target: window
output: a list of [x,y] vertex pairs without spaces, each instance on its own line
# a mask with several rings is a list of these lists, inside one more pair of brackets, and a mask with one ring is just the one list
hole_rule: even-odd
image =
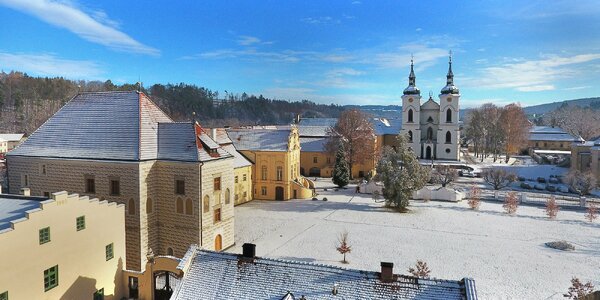
[[263,180],[267,180],[267,168],[266,166],[262,166],[261,171],[261,179]]
[[450,131],[447,131],[445,139],[445,143],[448,144],[452,143],[451,142],[451,135]]
[[247,175],[245,174],[243,174],[243,180],[244,182],[247,181]]
[[430,126],[427,130],[427,139],[429,140],[433,140],[433,130]]
[[247,193],[245,190],[243,193],[243,198],[246,199],[247,197]]
[[167,250],[167,255],[172,256],[174,255],[174,250],[170,247],[168,247]]
[[214,181],[213,188],[214,191],[220,191],[221,189],[221,177],[215,177],[213,181]]
[[264,185],[262,188],[261,186],[261,195],[267,195],[267,189]]
[[238,176],[235,176],[235,183],[238,183]]
[[153,204],[152,199],[148,198],[146,204],[146,211],[148,214],[153,212]]
[[313,163],[318,163],[318,157],[314,156],[316,157],[313,157]]
[[430,115],[427,120],[427,122],[432,123],[434,122],[432,117]]
[[210,200],[208,195],[207,195],[204,197],[203,208],[204,213],[207,213],[209,211],[210,207]]
[[413,110],[411,109],[409,109],[408,114],[408,122],[411,123],[413,122]]
[[176,212],[182,214],[183,214],[184,210],[183,200],[180,198],[179,197],[176,201]]
[[225,204],[229,204],[230,202],[230,190],[228,189],[226,189],[225,194]]
[[46,175],[46,165],[42,165],[41,168],[41,173],[44,175]]
[[130,199],[128,202],[128,214],[130,215],[134,215],[136,214],[136,210],[135,203],[133,199]]
[[446,112],[446,121],[447,123],[451,123],[452,121],[452,111],[449,107]]
[[412,131],[408,131],[408,140],[409,142],[413,142],[413,135]]
[[193,215],[193,203],[191,199],[189,198],[187,199],[186,200],[185,211],[186,215]]
[[281,166],[277,166],[276,173],[277,181],[282,181],[283,179],[283,167]]
[[24,188],[25,187],[29,186],[28,175],[24,175],[24,181],[23,179],[24,184]]
[[330,164],[331,162],[331,157],[327,157],[327,163]]
[[50,227],[46,227],[39,230],[39,245],[47,243],[51,241],[50,232]]
[[175,194],[181,195],[185,195],[185,181],[181,179],[176,179],[175,182]]
[[107,261],[113,258],[114,256],[114,254],[113,243],[109,243],[111,244],[106,245],[105,249],[106,259]]
[[239,200],[239,195],[237,194],[235,194],[234,198],[236,202]]
[[93,294],[93,300],[104,300],[104,290],[103,288],[98,290]]
[[221,220],[221,210],[220,208],[216,208],[214,211],[214,223],[220,222]]
[[0,293],[0,300],[8,300],[8,291],[4,291],[6,292]]
[[57,286],[58,286],[58,278],[59,280],[58,273],[58,265],[56,265],[48,269],[44,270],[44,285],[45,291],[47,291]]
[[120,181],[117,179],[111,179],[110,182],[110,195],[116,196],[120,195]]
[[50,198],[50,192],[44,192],[43,194],[45,198]]
[[85,216],[80,216],[76,218],[76,227],[77,231],[81,231],[81,230],[85,229]]
[[452,151],[448,148],[446,148],[445,152],[448,153],[450,153]]
[[94,193],[96,192],[95,187],[95,178],[93,177],[87,177],[85,180],[85,192],[88,193]]

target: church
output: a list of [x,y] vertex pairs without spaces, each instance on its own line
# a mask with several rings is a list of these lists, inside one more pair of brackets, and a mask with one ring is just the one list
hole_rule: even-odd
[[428,100],[421,104],[421,94],[419,89],[416,85],[416,77],[414,71],[412,59],[408,87],[403,91],[402,102],[402,126],[401,133],[408,137],[408,147],[415,153],[418,158],[432,160],[459,160],[459,144],[460,140],[459,123],[459,101],[460,95],[459,90],[454,84],[454,78],[452,70],[452,58],[450,55],[446,86],[442,88],[439,97],[439,102],[434,101],[430,92]]

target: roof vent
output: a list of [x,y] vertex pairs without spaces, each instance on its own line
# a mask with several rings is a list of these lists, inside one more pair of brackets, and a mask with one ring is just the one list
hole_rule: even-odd
[[254,258],[256,254],[255,253],[256,245],[251,243],[244,243],[242,247],[243,249],[243,254],[242,254],[244,258]]
[[393,263],[389,262],[381,262],[381,267],[380,280],[383,282],[390,282],[394,281],[393,267]]

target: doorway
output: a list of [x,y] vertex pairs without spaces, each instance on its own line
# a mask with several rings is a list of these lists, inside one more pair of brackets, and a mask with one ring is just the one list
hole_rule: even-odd
[[276,200],[284,200],[284,191],[283,187],[276,187],[275,190],[276,198],[275,196]]
[[428,146],[426,148],[426,159],[431,159],[432,157],[431,148],[432,147]]
[[215,238],[215,243],[214,247],[215,251],[221,251],[222,249],[222,237],[219,233]]

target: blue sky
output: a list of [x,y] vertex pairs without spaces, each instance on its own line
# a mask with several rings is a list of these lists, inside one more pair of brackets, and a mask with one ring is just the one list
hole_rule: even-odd
[[206,87],[221,92],[262,94],[269,97],[296,100],[307,99],[322,103],[355,104],[399,104],[402,91],[407,85],[411,53],[414,55],[417,84],[425,97],[431,90],[435,96],[445,84],[449,49],[453,51],[453,68],[456,84],[461,90],[463,107],[475,106],[485,102],[500,104],[519,102],[525,106],[560,100],[600,96],[600,4],[597,0],[569,1],[355,1],[151,1],[134,3],[130,1],[96,1],[0,0],[0,68],[5,71],[18,70],[41,76],[63,76],[71,79],[108,80],[118,83],[142,81],[146,87],[155,83],[188,83]]

